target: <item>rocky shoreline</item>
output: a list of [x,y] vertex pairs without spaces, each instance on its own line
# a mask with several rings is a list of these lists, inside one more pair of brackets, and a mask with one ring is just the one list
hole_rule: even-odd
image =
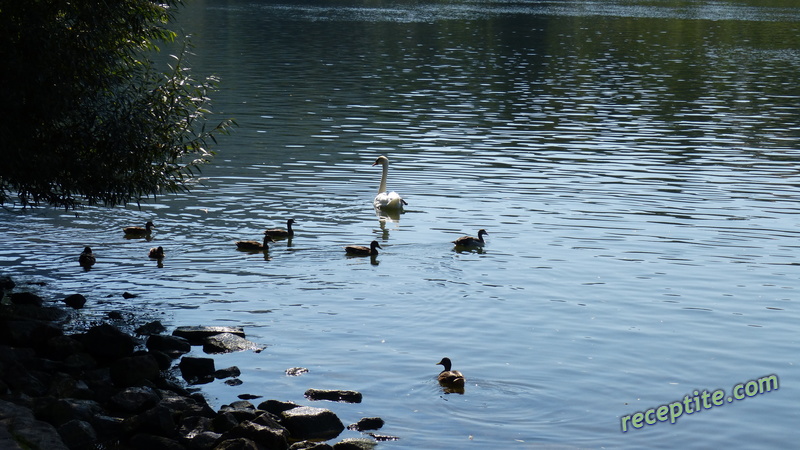
[[[245,338],[243,329],[233,327],[181,327],[168,334],[158,321],[144,324],[132,332],[126,332],[111,323],[102,323],[68,335],[63,326],[69,315],[69,308],[82,308],[86,300],[79,293],[63,299],[64,306],[52,306],[31,292],[15,292],[12,279],[2,278],[0,284],[0,449],[80,450],[97,449],[233,450],[373,449],[379,441],[398,438],[372,433],[383,425],[383,419],[369,416],[347,427],[362,432],[362,437],[345,439],[331,444],[346,427],[331,410],[277,400],[267,400],[253,405],[254,396],[239,400],[214,411],[200,392],[192,392],[190,385],[225,378],[235,380],[240,373],[237,367],[216,370],[213,358],[185,356],[193,345],[201,345],[209,353],[249,350],[259,351],[258,346]],[[359,403],[362,397],[360,392],[310,389],[304,394],[311,401],[323,400]],[[303,373],[304,368],[291,368],[288,375]]]

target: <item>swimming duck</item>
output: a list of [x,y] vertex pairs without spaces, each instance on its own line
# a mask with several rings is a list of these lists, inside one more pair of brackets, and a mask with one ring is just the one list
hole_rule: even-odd
[[372,241],[369,247],[361,246],[348,246],[344,247],[347,255],[356,256],[377,256],[378,253],[377,248],[382,248],[377,241]]
[[237,241],[235,242],[237,249],[241,250],[252,251],[263,251],[265,252],[269,250],[268,243],[270,242],[274,242],[265,232],[265,236],[263,242],[255,241],[256,240]]
[[123,230],[126,236],[133,237],[142,237],[147,236],[151,234],[151,229],[156,227],[155,226],[152,221],[148,221],[145,225],[145,227],[139,227],[135,226],[129,227],[124,227]]
[[443,365],[444,369],[440,373],[438,376],[438,380],[440,384],[463,387],[465,383],[465,379],[461,372],[452,370],[451,369],[452,364],[450,359],[448,357],[444,357],[437,365]]
[[80,266],[88,269],[96,263],[96,259],[92,252],[90,247],[86,246],[82,252],[79,257],[79,262]]
[[155,247],[150,249],[148,254],[149,258],[157,259],[161,259],[164,258],[164,252],[163,247],[159,246],[160,247]]
[[266,235],[274,239],[279,238],[277,239],[289,238],[293,237],[294,233],[292,228],[292,224],[295,223],[294,219],[288,219],[286,225],[287,223],[287,230],[281,229],[267,229],[265,232]]
[[458,247],[470,247],[474,248],[479,247],[483,247],[485,243],[483,236],[488,234],[485,229],[480,229],[478,232],[478,238],[470,236],[463,236],[452,242]]

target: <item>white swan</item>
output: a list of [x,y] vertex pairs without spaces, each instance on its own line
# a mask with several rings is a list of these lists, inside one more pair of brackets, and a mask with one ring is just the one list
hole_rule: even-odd
[[374,207],[382,210],[403,211],[403,205],[407,204],[397,192],[386,192],[386,183],[388,171],[388,166],[389,162],[387,156],[379,156],[376,160],[373,166],[380,164],[382,165],[382,175],[378,192],[374,200]]

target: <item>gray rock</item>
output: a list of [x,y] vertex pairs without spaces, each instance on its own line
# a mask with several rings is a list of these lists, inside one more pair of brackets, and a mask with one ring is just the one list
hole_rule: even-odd
[[120,391],[111,397],[109,401],[109,407],[116,411],[138,414],[157,405],[160,402],[161,398],[155,390],[149,387],[129,387]]
[[203,351],[206,353],[227,353],[250,350],[260,350],[264,348],[259,346],[259,345],[240,336],[230,333],[222,333],[206,337],[203,341]]
[[115,361],[110,368],[110,375],[114,384],[119,387],[125,387],[138,385],[146,381],[152,381],[156,379],[160,376],[160,367],[155,357],[149,354],[121,358]]
[[51,338],[63,335],[63,333],[59,327],[49,322],[35,319],[22,319],[20,320],[7,320],[0,322],[0,342],[17,347],[44,347],[46,342]]
[[333,450],[372,450],[377,446],[377,442],[364,438],[347,438],[333,445]]
[[[11,436],[13,436],[13,443],[8,447],[2,447],[12,449],[16,448],[58,450],[69,450],[54,427],[48,423],[35,419],[31,411],[25,408],[0,399],[0,424],[0,428],[6,428]],[[19,447],[17,442],[24,442],[26,447]],[[0,438],[0,444],[5,444],[2,438]]]
[[153,334],[149,336],[146,342],[146,347],[150,350],[157,350],[171,355],[176,354],[183,354],[191,351],[191,345],[187,339],[183,337]]
[[286,375],[291,376],[298,376],[308,372],[309,371],[307,368],[299,367],[292,367],[294,368],[290,368],[285,371]]
[[288,435],[287,430],[282,427],[272,427],[259,424],[248,421],[244,421],[239,424],[223,435],[222,439],[226,440],[238,438],[245,438],[269,449],[280,450],[288,449]]
[[177,436],[178,424],[173,411],[160,404],[138,415],[130,417],[124,420],[123,427],[125,434],[131,435],[135,433],[143,433],[146,435],[153,435],[167,437],[171,439],[179,437]]
[[297,404],[292,402],[287,402],[275,400],[268,400],[259,404],[257,408],[260,410],[266,411],[278,416],[280,416],[282,412],[301,406]]
[[234,414],[227,412],[221,412],[212,418],[212,429],[216,432],[220,433],[224,433],[229,431],[239,424],[239,422]]
[[11,303],[17,305],[31,305],[39,307],[43,305],[44,301],[41,297],[35,294],[28,292],[21,292],[17,293],[12,293],[10,296]]
[[214,372],[215,378],[219,379],[237,377],[241,375],[241,372],[239,368],[235,366],[227,368],[218,370]]
[[139,327],[134,331],[140,335],[158,335],[166,331],[166,329],[160,321],[156,320],[157,321],[150,322]]
[[127,443],[128,447],[123,448],[141,449],[162,450],[186,450],[183,446],[174,440],[166,437],[144,433],[139,433],[130,438]]
[[195,384],[203,382],[208,382],[212,381],[215,370],[214,360],[210,358],[185,357],[181,358],[179,368],[184,379],[191,384]]
[[62,373],[57,373],[52,377],[49,390],[50,394],[58,398],[65,398],[88,399],[93,398],[94,393],[83,380],[79,380],[69,375]]
[[331,390],[309,389],[303,394],[311,400],[325,400],[342,402],[353,403],[360,403],[362,400],[362,394],[356,391],[344,390]]
[[237,422],[250,421],[254,420],[258,414],[256,411],[255,406],[246,401],[233,402],[231,405],[223,405],[220,409],[220,413],[228,413],[233,415]]
[[123,419],[121,418],[104,414],[97,414],[92,418],[91,423],[98,436],[102,439],[118,438],[122,435],[123,425]]
[[203,431],[187,437],[183,437],[180,441],[188,448],[194,450],[215,450],[218,448],[216,445],[222,435],[211,431]]
[[310,407],[300,407],[287,410],[281,413],[283,426],[288,430],[293,439],[302,440],[326,440],[334,438],[340,434],[345,428],[340,419],[331,411],[326,409]]
[[135,339],[112,325],[105,324],[90,328],[82,337],[82,341],[88,352],[96,358],[113,360],[128,356],[132,356],[137,343]]
[[100,404],[93,400],[83,400],[67,398],[57,400],[51,405],[49,413],[50,414],[49,421],[58,427],[72,420],[79,420],[91,423],[94,417],[104,412]]
[[76,449],[91,448],[97,439],[96,433],[92,426],[87,422],[79,420],[72,420],[60,426],[57,430],[63,441],[70,449]]
[[235,438],[222,441],[213,450],[263,450],[263,448],[250,439],[244,438]]
[[377,430],[381,428],[384,424],[383,418],[375,417],[367,417],[360,419],[357,423],[349,425],[348,429],[359,431],[370,430]]
[[195,345],[202,345],[205,338],[218,334],[225,333],[233,334],[244,338],[245,336],[243,329],[239,327],[207,326],[184,326],[176,328],[173,332],[173,336],[179,336],[185,338]]
[[324,442],[304,441],[293,443],[289,448],[289,450],[333,450],[332,446]]
[[64,335],[59,335],[48,339],[43,348],[42,351],[45,356],[51,359],[59,361],[64,361],[70,356],[84,351],[84,347],[83,344],[73,337]]

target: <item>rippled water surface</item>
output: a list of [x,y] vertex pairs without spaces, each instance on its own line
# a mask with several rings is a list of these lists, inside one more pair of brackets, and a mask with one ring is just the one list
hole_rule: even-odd
[[[365,416],[381,416],[387,424],[379,433],[401,437],[378,448],[635,448],[788,447],[798,441],[798,374],[799,206],[800,8],[788,1],[318,2],[232,2],[194,1],[180,13],[180,27],[194,35],[194,73],[221,76],[214,111],[240,123],[233,136],[221,138],[217,157],[191,194],[160,197],[157,202],[112,209],[0,211],[0,271],[14,276],[55,299],[77,291],[90,297],[81,319],[96,320],[110,310],[137,311],[169,325],[238,325],[266,351],[217,356],[217,367],[240,366],[242,385],[233,387],[218,381],[202,387],[216,407],[246,393],[303,403],[306,388],[355,389],[365,395],[361,405],[324,403],[348,425]],[[723,389],[771,374],[779,376],[779,390],[623,433],[621,417],[682,399],[695,391]],[[390,157],[389,185],[410,203],[400,218],[379,219],[372,207],[381,171],[370,164],[382,153]],[[235,251],[234,239],[259,239],[265,227],[283,226],[288,218],[296,219],[296,238],[273,244],[267,256]],[[464,395],[443,393],[435,380],[440,357],[449,356],[468,379]],[[455,252],[449,241],[484,227],[489,233],[485,252]],[[342,246],[375,240],[384,247],[378,258],[345,258]],[[151,220],[158,226],[151,241],[124,239],[120,227]],[[85,244],[95,249],[99,263],[88,273],[78,268],[77,255]],[[163,269],[145,256],[157,244],[167,249]],[[283,371],[298,365],[310,373],[290,378]],[[139,293],[136,299],[122,299],[123,291]]]

